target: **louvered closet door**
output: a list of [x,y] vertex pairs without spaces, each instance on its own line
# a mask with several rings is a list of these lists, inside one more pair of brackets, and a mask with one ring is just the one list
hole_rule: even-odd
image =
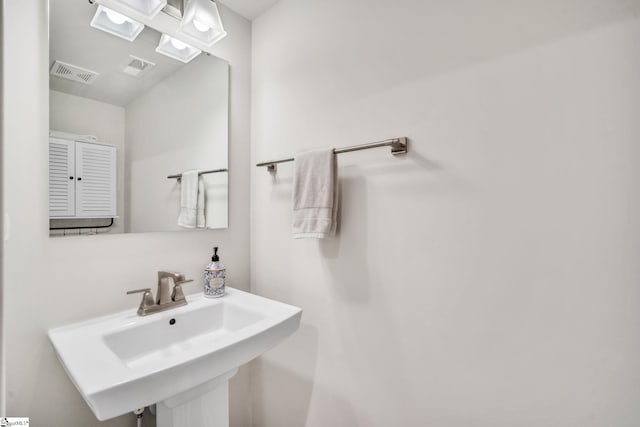
[[116,216],[116,185],[115,181],[116,151],[114,147],[87,143],[76,142],[76,217],[111,217]]
[[49,217],[63,217],[75,215],[75,143],[72,141],[54,138],[50,138],[49,145]]

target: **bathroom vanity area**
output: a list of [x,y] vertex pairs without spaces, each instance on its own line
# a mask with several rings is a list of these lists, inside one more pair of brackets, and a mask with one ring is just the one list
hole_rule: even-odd
[[[217,57],[218,49],[200,46],[202,53],[187,59],[161,55],[156,47],[165,33],[175,33],[175,18],[162,11],[155,18],[145,19],[109,1],[85,2],[62,0],[50,3],[49,26],[49,194],[51,244],[78,248],[90,245],[92,253],[111,239],[127,239],[124,233],[139,241],[135,234],[155,232],[148,240],[198,242],[191,248],[166,248],[168,258],[158,257],[156,267],[181,265],[195,282],[183,291],[180,282],[171,282],[172,293],[163,296],[157,291],[158,305],[166,303],[168,310],[158,310],[150,290],[144,293],[143,301],[152,301],[140,317],[134,308],[78,323],[51,330],[49,335],[57,356],[78,391],[97,419],[104,420],[120,416],[133,417],[132,411],[153,405],[159,426],[227,426],[230,419],[228,382],[241,366],[297,329],[301,310],[230,288],[222,299],[212,300],[202,297],[202,268],[209,256],[204,250],[197,258],[194,253],[214,238],[209,230],[221,230],[214,240],[224,242],[229,220],[229,190],[230,62]],[[172,239],[168,233],[186,229],[177,225],[181,204],[182,172],[200,170],[206,201],[206,223],[200,236],[195,233]],[[144,28],[130,40],[94,28],[98,18],[110,25],[121,19],[108,7],[144,21]],[[96,173],[84,173],[78,147],[109,147],[109,165],[97,164],[97,172],[106,172],[103,181],[95,181]],[[108,187],[108,206],[100,212],[77,209],[87,199],[92,208],[106,203],[92,194],[82,195],[83,186],[102,193]],[[248,279],[241,270],[233,275],[235,286],[248,289]],[[230,27],[239,30],[230,38],[233,46],[244,29],[231,13]],[[233,61],[243,56],[242,48],[226,54]],[[229,252],[244,251],[244,244],[236,244]],[[241,373],[236,381],[243,385],[247,375]],[[135,272],[127,283],[134,283],[141,272]],[[108,292],[125,293],[117,286]],[[128,285],[128,291],[141,285]],[[181,47],[176,41],[169,48]],[[139,252],[132,259],[141,260]]]
[[[203,269],[210,261],[212,247],[217,244],[225,248],[225,263],[229,269],[228,286],[249,292],[249,209],[248,202],[249,182],[242,174],[219,173],[205,176],[220,219],[213,227],[195,231],[177,227],[181,183],[173,176],[188,170],[230,169],[248,170],[250,122],[250,22],[221,5],[219,9],[229,35],[208,54],[203,53],[187,64],[154,53],[161,34],[149,26],[137,36],[153,53],[153,59],[130,49],[122,61],[109,57],[117,45],[132,48],[136,44],[99,31],[89,25],[98,6],[85,1],[61,1],[43,2],[12,2],[3,9],[5,58],[5,98],[12,108],[5,110],[4,134],[3,161],[3,184],[3,246],[4,308],[4,339],[11,347],[6,353],[3,397],[7,410],[3,415],[30,417],[31,423],[90,427],[135,425],[135,415],[129,413],[101,423],[65,373],[47,336],[48,330],[125,311],[135,316],[139,296],[127,296],[126,291],[154,284],[154,271],[177,268],[196,282],[183,288],[187,298],[202,291]],[[94,135],[102,142],[116,146],[116,215],[114,227],[94,234],[92,229],[50,232],[49,228],[70,225],[71,220],[49,219],[49,166],[48,147],[51,129],[85,136]],[[73,63],[66,55],[69,50],[83,54],[77,58],[102,57],[117,70],[118,80],[102,90],[103,96],[115,95],[112,87],[128,87],[127,81],[144,81],[142,95],[123,102],[105,98],[98,100],[86,97],[87,85],[79,84],[80,92],[72,93],[62,85],[74,83],[49,74],[55,60]],[[242,365],[232,379],[227,414],[238,423],[248,424],[248,412],[241,406],[250,391],[248,369]],[[152,70],[138,78],[122,73],[130,54],[155,62],[155,71],[164,66],[167,78],[152,81]],[[102,40],[97,46],[86,44],[96,39],[72,34],[92,30]],[[74,220],[74,225],[102,225],[110,221]],[[15,35],[24,25],[35,30],[25,39]],[[24,259],[36,256],[38,268],[24,266]],[[155,420],[146,410],[145,426]],[[228,194],[230,186],[237,190],[235,198]],[[57,39],[70,41],[55,48]],[[48,271],[46,280],[35,271]]]
[[48,335],[59,359],[73,383],[97,418],[102,421],[156,404],[157,427],[227,427],[229,423],[228,381],[236,373],[238,368],[277,344],[298,329],[302,312],[300,308],[285,304],[235,289],[227,289],[227,294],[220,298],[206,298],[199,292],[186,297],[186,304],[147,315],[133,309],[50,330]]

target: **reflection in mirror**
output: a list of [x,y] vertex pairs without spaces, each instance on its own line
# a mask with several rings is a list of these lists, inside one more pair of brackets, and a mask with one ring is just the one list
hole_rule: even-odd
[[[226,228],[228,221],[228,129],[229,68],[227,62],[204,53],[186,64],[155,52],[162,34],[146,26],[132,43],[89,26],[98,6],[76,0],[56,0],[50,2],[50,139],[49,143],[50,187],[50,236],[65,235],[185,230],[178,222],[182,206],[194,197],[205,216],[205,228]],[[193,186],[188,179],[168,178],[191,170],[224,172],[203,173]]]

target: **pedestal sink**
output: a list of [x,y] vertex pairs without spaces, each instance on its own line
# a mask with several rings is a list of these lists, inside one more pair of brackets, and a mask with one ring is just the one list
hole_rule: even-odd
[[302,312],[300,308],[227,287],[227,296],[217,299],[207,299],[202,294],[187,296],[188,305],[144,317],[137,316],[134,308],[126,311],[50,330],[48,334],[58,357],[75,386],[99,420],[106,420],[157,403],[157,427],[228,427],[228,381],[236,372],[237,368],[283,340],[298,328]]

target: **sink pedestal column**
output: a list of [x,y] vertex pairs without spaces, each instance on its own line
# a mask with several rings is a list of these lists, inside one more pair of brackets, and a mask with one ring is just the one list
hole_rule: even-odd
[[237,368],[198,386],[156,404],[157,427],[229,427],[229,401],[228,382],[231,377],[237,373]]

